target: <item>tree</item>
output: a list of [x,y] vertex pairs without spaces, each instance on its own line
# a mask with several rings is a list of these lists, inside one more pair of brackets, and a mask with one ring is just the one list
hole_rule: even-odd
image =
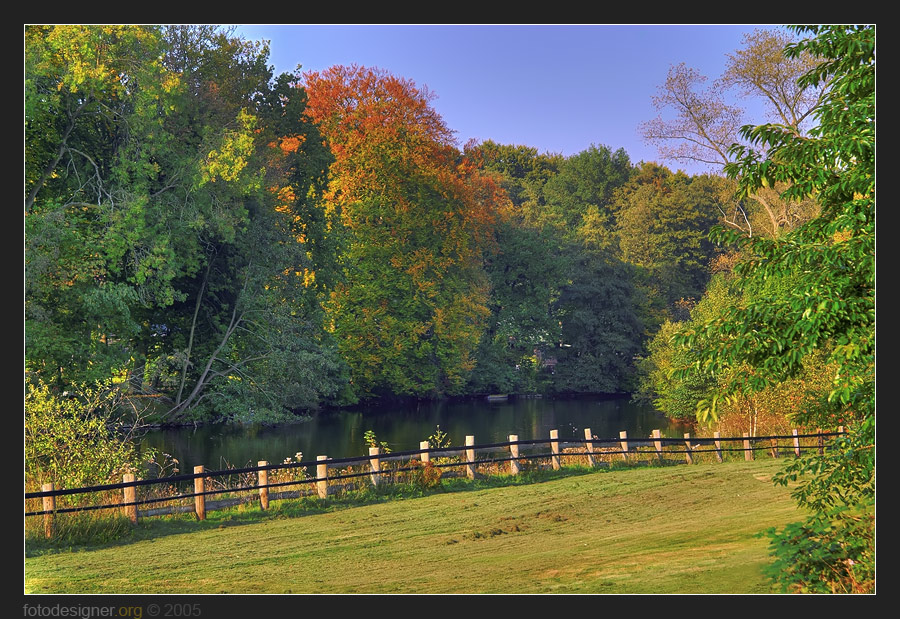
[[565,159],[560,155],[541,153],[535,148],[521,145],[504,145],[488,140],[484,142],[467,149],[471,157],[478,159],[484,169],[498,174],[501,187],[505,190],[513,207],[511,214],[520,218],[524,216],[521,210],[525,202],[539,190],[548,179],[557,174]]
[[568,276],[568,256],[562,251],[560,235],[555,229],[526,212],[526,203],[540,193],[543,186],[557,171],[563,160],[562,156],[542,154],[530,147],[501,145],[488,141],[467,150],[479,162],[486,173],[497,174],[499,186],[506,191],[510,201],[509,208],[496,226],[494,243],[484,252],[483,263],[490,282],[489,317],[476,354],[476,362],[466,390],[475,393],[516,393],[546,391],[548,374],[539,356],[552,354],[560,339],[559,317],[555,309],[555,301]]
[[430,94],[408,81],[378,70],[352,66],[304,74],[304,83],[309,96],[307,115],[318,124],[334,156],[324,202],[326,210],[338,213],[346,231],[346,247],[342,250],[343,280],[332,291],[327,308],[343,355],[351,369],[351,381],[357,398],[387,394],[429,396],[458,392],[473,366],[473,356],[487,317],[488,282],[481,265],[482,252],[493,236],[492,230],[504,193],[452,144],[452,133],[429,104]]
[[641,125],[641,132],[646,142],[656,145],[663,159],[697,162],[718,168],[730,161],[728,153],[737,136],[742,123],[743,110],[726,103],[720,84],[716,84],[705,90],[700,90],[708,78],[683,63],[670,67],[665,83],[659,89],[659,94],[652,99],[654,107],[659,111],[671,108],[675,110],[675,119],[665,120],[660,116]]
[[538,232],[537,252],[544,257],[527,259],[531,266],[545,272],[532,279],[541,300],[551,300],[549,311],[543,310],[541,324],[550,323],[527,355],[535,358],[526,365],[555,363],[551,387],[559,392],[612,393],[628,391],[633,374],[633,353],[640,347],[642,336],[636,317],[632,272],[614,255],[617,243],[614,201],[617,192],[631,177],[633,169],[625,150],[593,145],[587,149],[560,162],[558,172],[527,186],[527,198],[520,208],[522,224]]
[[[132,391],[152,390],[173,416],[213,415],[211,403],[243,416],[264,408],[278,414],[297,404],[313,405],[333,391],[339,375],[322,323],[319,286],[329,282],[325,216],[311,206],[323,188],[327,161],[317,131],[302,116],[304,97],[283,78],[273,83],[265,46],[238,39],[211,27],[34,26],[26,31],[26,367],[30,375],[59,389],[86,380],[127,377]],[[302,381],[294,364],[281,369],[273,361],[302,353],[322,353],[325,364],[310,364]],[[286,371],[285,388],[265,386]],[[272,337],[275,328],[284,329],[281,338]]]
[[[656,408],[670,418],[686,420],[696,418],[697,402],[713,400],[719,386],[754,374],[759,370],[744,362],[730,366],[720,373],[694,373],[679,377],[675,376],[677,370],[698,361],[697,350],[676,346],[677,337],[687,330],[700,328],[732,308],[744,307],[755,298],[764,299],[783,292],[792,285],[792,279],[775,280],[760,288],[737,278],[727,267],[728,257],[716,261],[716,272],[702,298],[690,311],[690,318],[682,322],[666,321],[648,345],[649,355],[641,361],[641,387],[637,397],[652,401]],[[716,427],[724,436],[734,436],[746,432],[751,436],[788,434],[796,425],[821,424],[823,419],[833,422],[823,411],[832,409],[826,402],[835,367],[827,362],[827,351],[818,351],[803,358],[802,367],[792,377],[757,391],[740,393],[716,404]]]
[[[673,110],[676,117],[667,120],[660,116],[642,125],[641,132],[646,142],[656,145],[663,159],[704,163],[717,172],[733,161],[731,146],[741,141],[740,129],[746,112],[728,102],[728,92],[735,89],[742,98],[763,98],[774,120],[800,136],[812,111],[820,99],[825,85],[798,85],[798,79],[815,64],[815,58],[806,52],[787,58],[781,51],[793,37],[778,30],[756,30],[743,38],[744,48],[730,55],[724,74],[709,87],[704,89],[707,78],[682,63],[671,68],[658,96],[652,99],[658,111]],[[814,200],[784,201],[778,195],[785,187],[760,187],[721,213],[723,223],[750,236],[762,234],[775,237],[816,215],[817,208]]]
[[818,105],[827,87],[826,82],[813,86],[808,84],[800,85],[799,78],[815,68],[817,60],[812,54],[804,53],[793,56],[785,56],[784,49],[795,40],[788,33],[778,30],[757,30],[742,37],[743,48],[728,56],[728,63],[720,81],[726,88],[736,88],[742,97],[763,97],[768,107],[770,119],[792,129],[799,134],[803,134],[804,124]]
[[566,393],[628,393],[633,389],[635,376],[634,359],[643,344],[643,327],[636,310],[635,293],[629,266],[618,260],[606,250],[598,247],[571,245],[570,250],[575,254],[571,259],[570,281],[561,287],[555,309],[560,318],[561,328],[561,345],[556,349],[557,361],[553,384],[555,391]]
[[[793,461],[777,479],[782,483],[801,481],[794,495],[802,506],[812,509],[811,518],[772,535],[777,581],[788,591],[868,591],[874,586],[875,344],[875,34],[873,26],[796,27],[810,37],[785,49],[788,58],[809,54],[817,59],[816,67],[801,78],[800,87],[829,86],[813,116],[817,124],[804,136],[783,125],[746,126],[741,133],[753,145],[761,145],[765,154],[738,145],[731,151],[735,161],[725,169],[738,181],[742,195],[783,182],[785,201],[813,197],[821,204],[821,214],[780,239],[742,238],[723,233],[721,238],[739,244],[745,258],[736,271],[746,282],[760,286],[788,279],[791,286],[778,286],[773,293],[736,307],[686,333],[680,342],[703,353],[690,372],[709,371],[720,373],[743,362],[757,371],[733,377],[721,390],[719,398],[757,392],[799,374],[807,357],[823,349],[837,369],[828,401],[850,419],[849,435],[823,456],[811,455]],[[700,410],[701,419],[716,415],[715,400]]]
[[37,489],[44,483],[53,482],[59,488],[75,488],[100,484],[121,482],[122,474],[141,471],[145,462],[157,456],[152,450],[141,452],[133,439],[143,424],[140,418],[123,418],[122,392],[111,385],[83,386],[70,393],[54,394],[49,387],[38,382],[26,385],[25,402],[25,474],[27,487]]
[[[154,305],[170,303],[176,295],[171,283],[183,265],[164,230],[163,218],[142,216],[149,209],[148,198],[165,192],[166,183],[154,185],[151,179],[160,165],[148,155],[153,148],[165,148],[165,140],[145,130],[163,122],[178,88],[178,79],[159,62],[165,44],[160,28],[117,26],[29,26],[26,30],[26,173],[25,177],[26,288],[26,359],[28,371],[59,387],[76,381],[103,379],[130,359],[119,342],[129,339],[139,327],[132,310],[137,304]],[[133,150],[140,143],[143,153]]]
[[615,191],[627,182],[632,172],[630,160],[623,148],[612,151],[609,147],[592,145],[586,150],[566,158],[559,168],[559,172],[548,179],[541,188],[539,202],[525,205],[527,210],[538,211],[529,219],[555,226],[563,235],[571,235],[573,230],[581,224],[583,216],[591,209],[604,218],[607,228],[612,228],[615,223],[612,217],[611,207]]
[[727,207],[722,200],[724,179],[705,175],[690,177],[680,172],[675,174],[657,164],[642,164],[633,177],[618,193],[614,204],[619,253],[622,260],[636,267],[635,279],[646,300],[644,322],[651,333],[667,318],[672,319],[679,303],[687,299],[699,299],[709,279],[709,263],[716,250],[707,236],[717,221],[717,212]]

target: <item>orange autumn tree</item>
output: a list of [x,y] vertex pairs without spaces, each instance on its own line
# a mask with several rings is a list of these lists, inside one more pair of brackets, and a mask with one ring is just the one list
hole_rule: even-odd
[[429,103],[433,96],[410,81],[377,69],[337,66],[324,71],[303,74],[308,98],[306,115],[317,123],[335,158],[330,168],[330,183],[324,197],[326,211],[338,214],[346,236],[342,258],[344,280],[333,289],[327,308],[343,357],[350,366],[354,396],[362,398],[385,395],[437,396],[459,392],[474,363],[473,355],[488,315],[489,284],[482,267],[482,255],[492,241],[495,222],[506,199],[502,190],[478,170],[478,166],[455,147],[452,132]]

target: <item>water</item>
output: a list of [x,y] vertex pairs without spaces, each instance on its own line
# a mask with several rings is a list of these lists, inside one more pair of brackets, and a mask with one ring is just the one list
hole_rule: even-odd
[[627,431],[629,438],[646,438],[657,428],[666,437],[681,437],[685,428],[672,423],[649,406],[630,403],[627,398],[605,399],[513,399],[502,402],[475,400],[456,402],[427,402],[372,411],[351,410],[333,411],[318,414],[309,421],[277,426],[225,425],[153,430],[143,438],[142,446],[158,448],[178,459],[180,472],[191,472],[196,465],[204,465],[210,470],[254,465],[261,460],[278,463],[301,452],[304,460],[314,460],[318,454],[336,458],[362,456],[369,452],[363,435],[369,430],[373,430],[379,442],[387,442],[393,452],[418,449],[420,441],[427,440],[437,427],[447,434],[453,446],[464,446],[466,435],[474,435],[476,444],[505,442],[510,434],[518,434],[520,440],[547,439],[552,429],[558,430],[560,439],[583,438],[585,427],[601,438],[618,438],[620,431]]

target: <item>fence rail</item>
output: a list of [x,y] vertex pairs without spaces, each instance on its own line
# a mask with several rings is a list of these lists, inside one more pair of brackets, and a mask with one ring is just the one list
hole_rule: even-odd
[[[796,429],[789,435],[726,437],[691,437],[688,432],[681,438],[662,437],[658,429],[648,438],[629,438],[624,430],[616,437],[599,438],[584,428],[584,438],[560,440],[558,430],[551,430],[548,439],[519,440],[517,435],[509,435],[509,441],[476,445],[474,436],[467,436],[464,447],[431,447],[427,441],[420,442],[420,449],[384,454],[377,448],[370,448],[367,456],[336,458],[319,455],[315,460],[277,464],[261,461],[255,466],[209,471],[200,465],[191,473],[151,479],[137,479],[131,474],[123,475],[123,482],[77,488],[55,488],[53,484],[43,484],[41,492],[25,492],[25,501],[41,499],[43,509],[24,512],[26,517],[43,516],[46,536],[52,536],[54,528],[53,517],[58,514],[109,509],[121,510],[135,523],[140,516],[151,516],[163,513],[193,512],[198,519],[204,519],[207,508],[214,509],[254,500],[247,495],[206,505],[206,497],[257,491],[261,509],[268,509],[269,501],[313,495],[324,499],[338,490],[392,482],[426,467],[433,470],[458,469],[447,473],[475,478],[490,466],[498,473],[503,465],[511,476],[519,474],[524,466],[546,466],[546,460],[554,470],[560,469],[564,460],[580,459],[591,467],[613,462],[668,462],[667,458],[682,457],[688,465],[709,453],[722,463],[726,454],[742,453],[745,460],[752,460],[756,452],[766,451],[776,459],[782,451],[797,457],[811,449],[824,454],[827,439],[845,434],[842,426],[836,432],[801,433]],[[57,507],[55,498],[113,492],[122,490],[115,502],[64,507]],[[193,483],[193,491],[136,499],[138,488],[157,486],[172,489],[182,482]],[[191,499],[192,504],[138,512],[138,507],[162,503],[184,502]],[[294,486],[297,490],[270,495],[269,489],[285,489]],[[549,445],[550,452],[531,453],[527,450],[542,449]],[[211,487],[217,478],[226,480],[219,488]],[[314,466],[317,475],[310,477],[307,471]],[[240,483],[233,485],[227,482],[236,476]],[[493,457],[478,457],[479,452]]]

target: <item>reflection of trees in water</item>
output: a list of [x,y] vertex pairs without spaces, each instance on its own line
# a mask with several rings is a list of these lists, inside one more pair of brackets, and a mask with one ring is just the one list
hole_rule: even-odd
[[348,410],[320,413],[307,422],[271,427],[259,426],[217,425],[152,431],[145,438],[144,445],[156,447],[177,458],[182,473],[199,464],[212,468],[239,467],[262,460],[277,462],[301,452],[308,461],[321,454],[337,458],[363,455],[365,450],[364,432],[371,430],[394,451],[414,450],[440,426],[455,446],[464,445],[465,435],[474,435],[478,443],[504,442],[510,434],[518,434],[521,440],[548,438],[550,429],[558,429],[562,440],[583,436],[583,429],[589,427],[595,436],[614,439],[624,429],[630,437],[648,438],[654,429],[661,429],[663,436],[681,436],[684,430],[659,415],[649,406],[631,403],[627,398],[602,399],[590,398],[556,400],[546,399],[515,399],[499,403],[471,400],[455,402],[422,402],[405,406],[394,405],[380,409]]

